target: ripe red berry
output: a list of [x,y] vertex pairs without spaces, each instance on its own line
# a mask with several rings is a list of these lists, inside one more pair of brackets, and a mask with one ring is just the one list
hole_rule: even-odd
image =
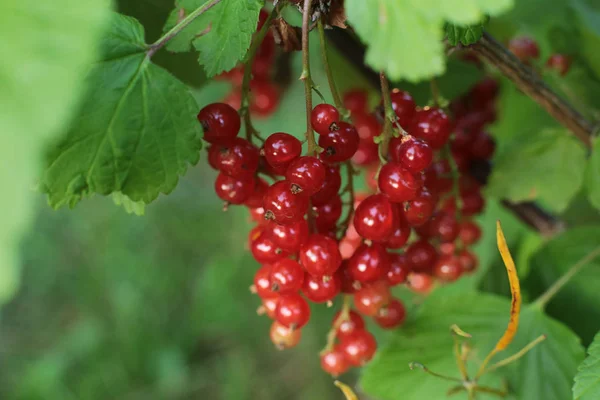
[[297,253],[308,238],[309,230],[307,220],[301,219],[287,225],[281,225],[271,222],[267,230],[269,236],[274,244],[278,247],[292,254]]
[[323,277],[316,277],[309,274],[306,274],[303,285],[302,291],[309,300],[316,303],[321,303],[333,300],[340,292],[341,288],[341,283],[339,275],[335,274],[325,280]]
[[252,241],[250,249],[251,249],[252,254],[256,261],[262,264],[269,263],[273,263],[279,260],[287,257],[289,253],[281,249],[275,245],[266,232],[262,232],[256,239]]
[[268,221],[264,218],[265,211],[264,213],[264,209],[261,205],[261,207],[252,208],[248,209],[250,210],[250,216],[252,221],[259,224],[264,224]]
[[267,80],[253,80],[250,84],[251,91],[250,94],[250,102],[249,109],[252,114],[261,117],[266,117],[272,114],[276,109],[279,103],[279,92],[276,86]]
[[387,306],[381,309],[378,314],[374,318],[375,322],[381,327],[385,329],[391,329],[400,326],[404,322],[406,315],[406,311],[404,305],[400,301],[396,299],[392,299]]
[[241,177],[250,176],[254,174],[258,168],[259,164],[259,150],[248,141],[242,138],[236,137],[229,147],[221,147],[218,153],[217,160],[218,169],[228,175],[236,177]]
[[339,345],[349,363],[356,366],[361,366],[369,362],[375,353],[377,346],[376,341],[372,334],[365,330],[360,330],[345,338]]
[[477,256],[470,251],[466,249],[460,252],[457,256],[463,272],[469,273],[475,271],[478,265],[478,261]]
[[469,217],[478,214],[482,212],[485,206],[485,200],[482,195],[480,190],[476,190],[461,194],[462,206],[462,216]]
[[212,145],[207,148],[208,162],[212,169],[219,170],[219,163],[220,153],[222,149],[222,147],[217,145]]
[[427,222],[434,212],[437,203],[437,199],[427,188],[423,187],[417,193],[416,197],[412,200],[406,203],[404,213],[407,223],[412,226],[418,226]]
[[393,231],[384,243],[385,247],[392,249],[399,249],[403,247],[406,243],[411,233],[411,227],[406,220],[404,216],[404,212],[401,210],[402,205],[398,205],[398,217],[395,224]]
[[488,160],[493,156],[495,149],[495,141],[490,135],[485,132],[481,131],[472,138],[468,150],[471,157],[478,159]]
[[[266,39],[270,38],[267,36],[261,45],[252,64],[252,77],[254,81],[268,82],[271,76],[273,61],[273,54],[268,54],[272,51],[274,51],[274,42]],[[278,101],[279,95],[276,88],[271,85],[275,91],[276,97]],[[255,93],[250,92],[251,99],[250,100],[252,106],[252,97]],[[275,100],[275,105],[278,103]]]
[[437,253],[435,248],[432,244],[425,240],[421,239],[411,244],[407,249],[405,253],[407,257],[409,265],[412,271],[418,272],[431,271],[437,259]]
[[358,114],[367,112],[368,100],[368,95],[366,91],[362,89],[354,89],[347,92],[343,94],[343,106],[353,114]]
[[390,202],[387,197],[381,194],[376,194],[368,197],[361,202],[356,209],[354,214],[353,223],[356,230],[359,234],[363,238],[375,241],[384,241],[392,234],[396,225],[397,213],[396,205]]
[[299,157],[302,151],[302,145],[299,139],[287,133],[274,133],[267,138],[263,146],[263,153],[266,160],[272,166],[287,166],[290,162]]
[[325,181],[327,173],[327,168],[320,160],[315,157],[309,156],[302,156],[304,157],[299,157],[290,163],[286,171],[286,178],[294,187],[292,188],[294,193],[298,193],[302,192],[304,195],[311,196],[319,191]]
[[352,157],[351,160],[353,164],[361,166],[370,165],[379,160],[379,149],[378,145],[371,140],[361,140],[359,144],[358,148]]
[[412,97],[408,92],[402,91],[398,89],[393,89],[390,95],[393,110],[398,118],[398,122],[404,129],[408,129],[412,122],[415,115],[415,109],[416,105]]
[[461,276],[462,272],[462,268],[460,263],[457,257],[453,256],[444,256],[439,259],[435,264],[433,272],[436,277],[441,280],[445,282],[454,282]]
[[297,261],[285,258],[287,259],[282,259],[274,263],[271,267],[270,281],[271,279],[272,290],[278,293],[283,294],[298,292],[302,287],[304,280],[304,271],[301,265]]
[[[348,316],[346,320],[341,321],[336,331],[336,336],[338,340],[342,340],[346,338],[357,331],[365,329],[365,323],[361,315],[350,309]],[[332,322],[332,326],[334,326],[338,323],[338,319],[341,318],[341,312],[337,312],[334,317]]]
[[498,81],[490,77],[486,77],[473,86],[469,92],[468,96],[473,105],[476,109],[480,109],[496,98],[499,92],[499,85]]
[[417,111],[413,120],[413,123],[409,131],[413,136],[424,140],[434,149],[440,149],[445,145],[449,138],[452,128],[451,122],[447,115],[442,110],[435,108],[428,108]]
[[417,191],[421,185],[421,182],[415,178],[415,176],[401,165],[397,163],[389,162],[380,169],[378,180],[379,189],[390,199],[390,201],[399,203],[415,199]]
[[351,276],[347,267],[347,261],[346,259],[336,273],[340,278],[341,285],[341,289],[342,293],[348,294],[352,294],[356,292],[361,286],[359,282],[353,280]]
[[237,178],[229,176],[221,172],[216,178],[214,187],[216,193],[222,200],[232,204],[242,204],[252,195],[255,185],[254,177],[245,177]]
[[327,134],[331,129],[332,125],[340,120],[340,116],[339,112],[335,106],[328,104],[325,103],[316,105],[311,112],[311,124],[315,131],[319,134]]
[[407,277],[410,270],[408,260],[405,254],[393,253],[390,256],[390,266],[386,275],[386,279],[389,286],[394,286],[405,282]]
[[539,58],[539,48],[536,41],[528,37],[517,37],[510,40],[508,47],[511,52],[520,60],[527,63],[531,59],[535,59]]
[[271,326],[270,331],[270,338],[272,342],[273,342],[277,349],[281,350],[291,348],[296,346],[300,342],[301,338],[301,329],[291,329],[276,321],[274,321]]
[[355,127],[348,123],[340,121],[336,125],[337,130],[331,130],[325,134],[321,134],[317,144],[325,150],[318,155],[324,162],[331,163],[343,162],[351,158],[359,147],[359,137]]
[[390,142],[390,154],[391,160],[401,164],[405,168],[414,174],[418,173],[426,169],[431,163],[433,159],[433,150],[425,141],[409,136],[408,137],[398,138],[393,138]]
[[349,369],[350,365],[346,358],[345,354],[338,345],[331,350],[324,353],[320,356],[320,360],[322,369],[329,374],[336,377],[344,373]]
[[370,246],[363,244],[359,247],[348,261],[347,267],[353,280],[363,283],[372,282],[383,278],[387,273],[389,269],[390,263],[388,254],[386,250],[381,244],[374,243]]
[[[262,207],[263,201],[263,197],[267,190],[269,185],[266,181],[261,178],[255,178],[255,185],[254,190],[250,197],[244,202],[244,205],[252,209],[259,208],[257,207]],[[264,222],[264,215],[263,220]]]
[[315,277],[332,276],[340,266],[342,261],[337,242],[333,239],[321,234],[312,234],[301,248],[299,254],[299,260],[307,272]]
[[473,221],[469,220],[465,220],[460,224],[459,231],[459,237],[461,241],[465,246],[469,246],[477,242],[480,238],[482,233],[480,227]]
[[546,66],[550,69],[554,69],[563,76],[569,71],[571,63],[571,57],[561,54],[553,54],[547,59]]
[[273,220],[279,224],[289,224],[302,219],[308,209],[309,198],[301,194],[293,194],[290,183],[286,180],[282,180],[275,183],[268,188],[263,198],[263,206],[265,210],[265,218]]
[[316,214],[315,220],[317,228],[322,231],[334,228],[342,213],[342,201],[340,196],[336,195],[330,199],[330,201],[322,205],[313,207]]
[[318,192],[311,196],[311,204],[314,206],[318,206],[326,203],[333,196],[337,194],[341,187],[341,177],[340,173],[339,166],[333,165],[327,165],[325,179]]
[[364,286],[354,293],[354,305],[357,311],[358,311],[364,315],[371,316],[375,316],[379,310],[379,309],[388,304],[390,297],[389,287],[388,287],[386,282],[382,281],[378,281]]
[[307,302],[303,297],[296,293],[281,295],[279,298],[276,310],[276,321],[288,328],[299,329],[303,327],[308,322],[311,313],[310,308]]
[[459,226],[455,216],[450,214],[442,213],[438,213],[435,217],[432,223],[432,234],[443,242],[453,242],[458,237],[459,231]]
[[253,282],[254,286],[253,287],[259,297],[263,299],[271,298],[275,298],[280,297],[278,293],[272,290],[271,277],[271,266],[267,264],[260,267],[256,272],[254,276]]
[[211,144],[216,144],[227,145],[231,143],[233,139],[238,135],[241,125],[241,121],[237,111],[227,104],[221,103],[212,103],[200,110],[197,117],[204,130],[204,139]]
[[273,298],[263,298],[262,301],[262,307],[257,311],[259,315],[266,314],[269,318],[274,319],[275,319],[275,311],[277,306],[278,298],[279,300],[278,296]]
[[413,291],[417,293],[429,293],[433,288],[434,283],[433,278],[429,275],[425,273],[419,273],[411,272],[407,278],[408,282],[408,287]]
[[372,139],[380,134],[382,130],[382,126],[374,115],[370,114],[358,114],[353,116],[352,121],[361,141],[372,141]]

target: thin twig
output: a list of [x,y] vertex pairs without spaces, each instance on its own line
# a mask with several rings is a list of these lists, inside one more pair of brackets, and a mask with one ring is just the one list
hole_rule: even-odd
[[323,354],[330,351],[334,348],[337,331],[342,324],[350,319],[350,312],[352,297],[349,295],[343,295],[343,304],[339,315],[330,329],[327,334],[327,343],[325,347],[320,353]]
[[309,44],[309,35],[312,0],[304,0],[302,27],[302,65],[303,67],[300,79],[304,81],[304,86],[306,105],[306,138],[308,142],[308,155],[317,155],[317,146],[311,122],[312,102],[312,92],[313,84],[310,71]]
[[348,205],[349,205],[348,213],[342,224],[340,228],[342,235],[345,235],[347,231],[353,216],[354,212],[355,191],[354,186],[354,176],[356,173],[351,161],[346,161],[347,183],[343,191],[349,193]]
[[524,347],[518,352],[511,356],[497,362],[488,368],[485,369],[484,373],[488,373],[513,362],[517,360],[523,356],[537,345],[546,339],[546,335],[541,335],[528,344]]
[[436,373],[430,370],[424,365],[418,362],[411,362],[409,363],[409,367],[412,371],[415,367],[417,367],[421,369],[425,372],[433,376],[449,381],[458,382],[462,384],[463,382],[462,380],[457,378],[451,377]]
[[393,124],[396,119],[396,117],[391,103],[389,81],[382,70],[379,75],[380,79],[381,92],[384,105],[384,113],[385,117],[383,129],[381,136],[379,138],[379,155],[382,162],[387,162],[387,158],[389,146],[389,143],[393,135]]
[[320,46],[323,63],[324,68],[326,73],[329,85],[333,100],[336,107],[343,116],[346,117],[347,111],[344,109],[342,101],[336,86],[332,71],[330,67],[327,49],[326,44],[325,31],[323,23],[321,17],[318,21],[318,27],[320,42]]

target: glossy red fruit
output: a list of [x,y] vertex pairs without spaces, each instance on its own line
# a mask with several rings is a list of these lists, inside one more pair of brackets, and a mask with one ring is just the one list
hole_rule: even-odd
[[571,57],[561,54],[552,54],[548,59],[546,63],[546,67],[556,70],[559,74],[563,76],[569,71],[571,63]]
[[417,193],[416,197],[412,200],[407,202],[404,209],[404,215],[407,222],[410,226],[420,226],[429,220],[433,213],[437,204],[437,199],[427,188],[423,187]]
[[[338,340],[342,340],[346,338],[356,332],[365,329],[365,323],[361,315],[354,311],[350,309],[347,320],[341,321],[336,331],[336,336]],[[341,312],[338,311],[335,315],[332,322],[332,326],[334,326],[338,323],[338,319],[341,318]]]
[[311,313],[310,308],[307,302],[303,297],[296,293],[290,294],[281,295],[279,298],[275,314],[277,322],[289,328],[300,329],[308,322]]
[[274,321],[270,329],[270,338],[273,343],[277,349],[281,350],[291,348],[296,346],[300,342],[301,338],[301,329],[291,329],[276,321]]
[[414,199],[418,190],[422,183],[409,171],[398,163],[390,162],[383,166],[380,170],[378,178],[378,184],[380,191],[388,197],[390,201],[399,203]]
[[398,218],[396,219],[393,231],[384,243],[386,248],[395,249],[399,249],[403,247],[406,243],[411,233],[411,227],[408,223],[404,216],[404,213],[402,209],[402,205],[398,205]]
[[465,220],[460,224],[459,231],[459,237],[463,245],[469,246],[479,241],[481,237],[482,232],[480,227],[473,221],[469,220]]
[[270,238],[276,246],[292,254],[297,253],[308,238],[309,233],[309,229],[307,221],[302,219],[287,225],[280,225],[270,221],[267,231]]
[[478,259],[476,255],[469,250],[465,249],[460,252],[457,256],[459,263],[461,266],[462,271],[466,273],[470,273],[476,270],[478,266]]
[[325,134],[321,134],[317,144],[325,150],[318,155],[324,162],[331,163],[343,162],[350,159],[358,149],[359,143],[359,137],[357,132],[353,125],[342,121],[339,121],[336,125],[337,130],[331,130]]
[[406,254],[392,253],[390,256],[390,266],[386,275],[386,279],[389,286],[395,286],[405,282],[408,275],[410,271],[410,268]]
[[362,366],[371,360],[377,349],[377,344],[375,339],[372,334],[365,330],[360,330],[345,338],[339,345],[349,363],[355,366]]
[[474,108],[479,109],[496,98],[499,92],[500,87],[498,81],[489,77],[487,77],[480,81],[472,87],[469,93],[469,98],[471,101]]
[[439,149],[443,147],[448,140],[451,133],[452,127],[450,119],[442,110],[435,108],[427,108],[416,112],[413,122],[409,131],[410,134],[425,141],[434,149]]
[[250,84],[251,92],[249,109],[252,114],[259,117],[267,117],[274,113],[279,103],[279,99],[280,97],[279,92],[276,86],[267,80],[253,80]]
[[283,165],[288,166],[290,162],[299,157],[302,151],[302,145],[299,139],[287,133],[274,133],[267,138],[263,146],[263,151],[265,159],[270,165],[277,166]]
[[262,232],[256,239],[252,241],[250,248],[252,254],[256,261],[262,264],[273,263],[279,260],[287,257],[290,254],[276,246],[266,232]]
[[440,194],[448,193],[452,190],[454,182],[451,177],[452,169],[448,160],[444,159],[433,163],[425,172],[426,179],[425,184],[433,193]]
[[265,264],[258,269],[255,274],[253,279],[254,289],[259,297],[263,299],[274,298],[280,297],[278,293],[272,290],[271,277],[271,265]]
[[297,261],[289,259],[283,259],[272,264],[270,277],[272,288],[272,290],[280,294],[284,294],[297,292],[302,288],[304,281],[304,271],[301,265]]
[[320,356],[321,368],[327,373],[335,377],[336,377],[346,372],[350,367],[350,365],[346,358],[344,352],[338,346],[334,347],[335,348],[324,353]]
[[207,148],[207,150],[208,162],[212,169],[219,170],[219,163],[220,153],[222,149],[222,147],[217,145],[212,145]]
[[321,277],[315,277],[309,274],[306,274],[303,285],[302,291],[309,300],[316,303],[321,303],[333,300],[341,291],[341,283],[339,275],[335,274],[328,278],[324,279]]
[[390,297],[389,287],[385,281],[378,281],[364,286],[354,293],[354,305],[357,311],[364,315],[370,316],[374,316],[378,313],[379,309],[388,304]]
[[380,135],[382,129],[381,125],[377,119],[373,114],[356,114],[358,115],[353,115],[352,120],[354,126],[359,136],[361,141],[371,141],[376,136]]
[[384,246],[374,243],[370,246],[363,244],[359,247],[348,261],[347,267],[353,280],[363,283],[372,282],[382,278],[387,274],[390,264],[389,256]]
[[491,159],[494,153],[495,149],[495,141],[490,135],[485,132],[481,131],[473,137],[468,149],[470,156],[477,159],[481,159],[486,160]]
[[452,255],[454,255],[456,251],[456,243],[454,242],[448,242],[444,243],[440,243],[438,246],[438,252],[440,257]]
[[265,218],[273,220],[279,224],[290,224],[303,218],[308,209],[309,198],[301,194],[293,194],[290,183],[286,180],[275,182],[275,183],[268,188],[263,198],[263,207],[265,210]]
[[393,110],[398,118],[398,122],[404,129],[408,129],[411,125],[416,111],[415,109],[416,105],[412,97],[408,92],[402,91],[398,89],[393,89],[390,95]]
[[325,103],[316,105],[311,112],[311,124],[315,131],[319,134],[327,134],[331,129],[332,125],[340,120],[340,116],[339,112],[335,106],[328,104]]
[[263,201],[263,197],[267,190],[269,185],[266,181],[261,178],[254,178],[255,184],[254,190],[250,197],[244,202],[244,205],[248,207],[253,209],[258,207],[262,207]]
[[321,231],[328,230],[336,227],[338,221],[341,216],[342,212],[342,201],[340,196],[336,195],[330,199],[330,201],[322,205],[313,207],[313,209],[316,215],[315,217],[315,221],[317,228]]
[[229,145],[238,134],[240,129],[241,123],[240,117],[235,109],[228,105],[223,103],[212,103],[200,110],[197,117],[203,128],[204,132],[204,140],[212,144]]
[[407,249],[405,253],[410,267],[412,271],[421,272],[431,271],[437,259],[437,252],[434,246],[426,240],[421,239],[411,244]]
[[264,218],[265,211],[264,213],[264,207],[258,207],[254,208],[249,208],[251,220],[256,223],[261,224],[265,224],[269,221]]
[[411,272],[407,279],[408,283],[408,287],[413,291],[417,293],[422,293],[426,294],[430,292],[433,288],[434,281],[432,277],[425,273],[421,273]]
[[458,258],[454,256],[444,256],[439,259],[435,264],[433,272],[436,277],[442,281],[447,282],[454,282],[461,276],[462,272],[462,267],[460,263]]
[[257,312],[259,315],[266,314],[269,318],[274,319],[275,317],[275,312],[277,305],[278,301],[278,297],[275,297],[271,298],[263,298],[262,301],[262,306]]
[[454,242],[458,236],[459,232],[459,226],[455,216],[450,214],[442,213],[438,213],[432,223],[432,231],[433,235],[443,242]]
[[376,194],[368,197],[361,202],[356,209],[354,214],[353,223],[356,230],[360,236],[366,239],[374,241],[384,241],[392,234],[396,225],[397,213],[396,205],[390,202],[387,197],[381,194]]
[[520,60],[527,63],[530,60],[539,58],[539,49],[538,45],[536,41],[528,37],[517,37],[510,40],[508,47],[511,52]]
[[304,156],[297,158],[290,163],[286,171],[286,179],[293,185],[292,189],[294,193],[303,193],[304,195],[311,196],[321,189],[326,177],[327,171],[326,167],[320,160],[315,157],[309,156]]
[[467,217],[473,216],[481,213],[485,207],[485,200],[482,195],[480,189],[475,191],[471,191],[467,193],[461,194],[462,206],[462,216]]
[[331,276],[335,273],[340,266],[342,261],[337,242],[333,239],[321,234],[312,234],[301,248],[299,254],[299,260],[309,274],[316,277]]
[[341,285],[341,289],[342,293],[347,294],[352,294],[356,292],[362,285],[358,282],[353,280],[351,276],[347,267],[347,261],[346,259],[336,273],[340,278]]
[[343,94],[343,103],[344,107],[353,114],[366,113],[368,105],[368,95],[366,91],[362,89],[354,89],[349,91],[348,91]]
[[252,195],[255,185],[255,181],[253,177],[247,177],[237,178],[229,176],[221,172],[217,177],[214,184],[215,191],[219,198],[231,204],[242,204]]
[[311,196],[311,204],[314,206],[318,206],[326,203],[332,196],[336,196],[341,187],[341,177],[340,173],[339,166],[332,165],[328,165],[326,168],[326,172],[325,179],[318,192]]
[[360,166],[371,165],[379,160],[378,145],[371,140],[364,140],[359,143],[358,148],[354,154],[351,159],[352,163]]
[[424,141],[410,136],[402,138],[393,138],[390,144],[390,155],[392,160],[400,164],[409,171],[414,174],[421,172],[431,165],[433,158],[433,149]]
[[381,327],[385,329],[391,329],[400,326],[404,322],[406,315],[406,311],[404,305],[400,301],[396,299],[392,299],[387,306],[381,309],[378,314],[374,318],[375,322]]

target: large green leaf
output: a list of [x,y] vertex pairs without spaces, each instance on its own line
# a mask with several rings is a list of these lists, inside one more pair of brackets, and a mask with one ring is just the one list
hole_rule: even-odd
[[374,1],[354,0],[347,0],[345,4],[348,19],[361,38],[368,46],[366,62],[376,70],[383,70],[394,80],[403,79],[418,81],[442,74],[445,70],[444,49],[442,41],[444,34],[444,21],[462,25],[478,23],[484,14],[497,15],[509,9],[512,5],[512,0],[453,0],[440,2],[436,0],[415,1],[411,0],[378,0]]
[[533,135],[526,140],[514,142],[511,148],[501,154],[496,161],[487,190],[489,195],[499,198],[504,198],[515,202],[531,200],[540,200],[553,211],[564,211],[573,197],[579,190],[583,182],[586,163],[586,151],[582,144],[567,131],[563,129],[547,129]]
[[43,189],[48,193],[50,204],[56,208],[66,204],[73,206],[83,197],[92,193],[107,194],[119,191],[136,202],[141,201],[148,203],[155,199],[159,193],[169,193],[190,164],[195,164],[199,158],[201,128],[196,120],[197,106],[186,86],[161,68],[153,64],[147,54],[147,47],[143,40],[143,27],[134,19],[114,13],[110,30],[106,32],[103,41],[103,60],[90,71],[87,82],[89,90],[77,117],[73,122],[68,133],[50,150],[42,184]]
[[594,400],[600,398],[600,331],[588,349],[588,356],[578,368],[578,372],[575,378],[575,383],[573,387],[573,395],[575,400]]
[[0,45],[3,60],[0,73],[0,129],[2,136],[0,155],[4,166],[0,171],[0,182],[5,189],[0,202],[0,208],[4,210],[0,235],[0,303],[6,301],[14,292],[17,286],[19,260],[16,252],[21,236],[33,214],[31,208],[35,194],[33,187],[40,168],[43,151],[49,140],[62,130],[72,113],[80,92],[84,75],[89,65],[97,55],[97,41],[109,9],[109,2],[102,0],[55,0],[42,2],[30,0],[3,0],[0,4],[0,37],[4,38]]
[[589,159],[586,174],[586,188],[589,200],[596,208],[600,209],[600,141],[597,137],[594,141],[592,149],[592,153]]

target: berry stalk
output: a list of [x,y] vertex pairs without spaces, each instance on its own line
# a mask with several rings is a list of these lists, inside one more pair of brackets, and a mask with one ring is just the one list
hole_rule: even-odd
[[320,45],[321,53],[323,61],[323,65],[326,73],[329,85],[333,100],[336,107],[344,118],[347,118],[348,112],[344,107],[342,100],[337,89],[331,68],[329,62],[328,54],[327,50],[324,25],[321,17],[317,24],[319,35],[320,41]]
[[343,304],[339,316],[328,332],[327,335],[327,343],[323,350],[322,350],[320,354],[326,353],[334,348],[336,339],[336,335],[337,331],[342,324],[350,319],[350,309],[352,298],[350,295],[344,295],[343,300]]
[[389,147],[389,143],[393,135],[393,127],[392,125],[396,118],[396,116],[391,104],[389,81],[382,70],[380,73],[380,82],[384,108],[385,119],[382,133],[380,137],[379,146],[379,155],[382,162],[387,162],[387,158]]
[[303,16],[302,23],[302,62],[303,68],[300,80],[304,80],[304,85],[306,104],[306,137],[308,144],[308,154],[317,156],[317,144],[315,140],[314,134],[311,121],[312,103],[312,90],[313,84],[310,71],[309,42],[310,18],[312,7],[312,0],[304,0]]

